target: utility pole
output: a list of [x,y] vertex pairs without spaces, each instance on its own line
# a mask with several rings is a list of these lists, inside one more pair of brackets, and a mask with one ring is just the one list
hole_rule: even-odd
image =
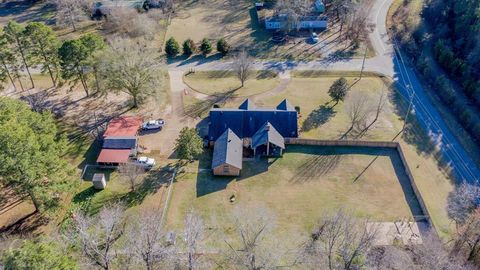
[[363,59],[362,66],[360,74],[360,76],[359,80],[361,80],[363,73],[365,64],[366,56],[368,47],[366,44],[365,49],[364,55]]
[[409,104],[404,120],[404,124],[402,128],[402,132],[404,132],[407,124],[409,114],[410,114],[411,109],[413,105],[414,92],[411,88],[410,85],[407,85],[407,90],[410,89],[410,99]]

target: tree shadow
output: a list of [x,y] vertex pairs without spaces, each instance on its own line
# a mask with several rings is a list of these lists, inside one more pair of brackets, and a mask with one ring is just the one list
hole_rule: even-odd
[[211,96],[206,100],[198,100],[193,104],[186,106],[185,111],[185,115],[192,117],[201,117],[212,108],[214,104],[222,105],[226,103],[230,99],[236,98],[238,96],[234,93],[240,88],[236,88],[223,93],[216,93]]
[[21,1],[3,1],[0,4],[0,17],[6,17],[13,16],[12,20],[22,23],[32,21],[36,21],[43,22],[49,25],[53,25],[55,22],[54,14],[55,10],[55,6],[48,2],[43,2],[27,0]]
[[139,187],[137,187],[135,191],[131,191],[121,198],[121,201],[125,203],[129,207],[135,206],[142,203],[146,196],[156,193],[163,186],[168,187],[169,184],[173,175],[174,170],[179,167],[174,164],[169,164],[157,170],[153,170],[148,173]]
[[47,216],[41,214],[41,213],[35,211],[30,213],[18,220],[14,223],[4,227],[0,228],[0,235],[13,235],[17,234],[26,235],[36,236],[42,233],[36,230],[40,227],[48,224],[50,220]]
[[176,66],[180,67],[186,65],[192,64],[196,64],[197,66],[208,63],[220,60],[224,56],[220,53],[214,53],[216,54],[211,54],[206,57],[200,54],[195,55],[191,56],[186,56],[182,55],[177,57],[167,59],[167,64],[170,65],[176,64]]
[[307,131],[314,129],[328,122],[331,118],[335,116],[336,112],[333,108],[333,106],[331,106],[321,105],[321,106],[314,110],[309,114],[305,120],[302,125],[302,131],[306,132]]
[[288,152],[297,152],[311,154],[306,160],[306,161],[299,166],[295,172],[295,174],[290,180],[290,182],[295,183],[301,183],[311,181],[316,179],[320,176],[327,175],[337,167],[341,160],[341,155],[338,154],[336,148],[320,147],[294,146],[289,146]]

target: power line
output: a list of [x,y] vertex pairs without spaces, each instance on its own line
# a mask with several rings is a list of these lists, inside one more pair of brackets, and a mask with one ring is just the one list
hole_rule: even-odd
[[[443,153],[449,158],[453,166],[457,168],[456,172],[465,180],[466,180],[465,176],[462,172],[457,166],[458,165],[462,167],[473,179],[472,180],[478,181],[478,180],[474,173],[470,169],[461,155],[456,151],[455,147],[451,147],[451,144],[448,137],[443,135],[442,129],[439,125],[434,119],[435,119],[426,108],[420,99],[417,96],[415,100],[416,100],[420,106],[420,109],[423,109],[425,114],[429,119],[424,119],[429,122],[426,122],[427,128],[430,129],[428,126],[433,123],[436,126],[438,134],[443,136],[441,139],[447,143],[445,146],[448,149],[443,149]],[[394,50],[396,56],[397,52],[400,58],[396,57],[399,63],[398,58],[401,62],[400,69],[400,75],[404,83],[408,81],[407,88],[405,89],[409,94],[409,86],[413,86],[411,79],[402,56],[401,52],[398,48],[395,41],[393,41]],[[449,154],[448,150],[452,150],[452,151],[460,162],[460,164],[455,165],[453,157]],[[411,87],[411,97],[413,102],[414,95],[413,97],[414,91]],[[402,67],[406,74],[404,75],[402,71]],[[406,75],[407,81],[405,78]]]

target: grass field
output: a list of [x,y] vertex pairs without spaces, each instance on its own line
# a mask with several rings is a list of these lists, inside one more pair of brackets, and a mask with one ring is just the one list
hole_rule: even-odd
[[184,76],[184,82],[191,88],[201,93],[209,95],[232,93],[232,95],[239,97],[249,96],[269,91],[276,87],[280,81],[276,72],[270,71],[258,71],[253,74],[250,79],[246,81],[244,86],[242,88],[240,82],[233,71],[197,71],[197,72]]
[[[278,235],[282,240],[293,241],[297,236],[306,234],[321,215],[342,207],[360,217],[370,217],[376,221],[393,221],[404,218],[411,218],[422,213],[408,184],[399,159],[394,151],[385,149],[380,150],[302,146],[289,145],[283,158],[258,161],[245,162],[240,178],[215,177],[208,171],[197,172],[196,170],[209,168],[209,153],[197,163],[189,165],[186,173],[177,178],[168,216],[168,226],[173,227],[181,227],[185,212],[193,207],[200,212],[205,219],[207,227],[214,228],[220,234],[229,233],[229,216],[234,205],[263,205],[275,212],[278,225]],[[362,172],[377,155],[377,161],[363,173]],[[229,200],[232,195],[236,195],[236,201],[233,205]],[[217,232],[212,232],[211,242],[216,242],[215,236]]]

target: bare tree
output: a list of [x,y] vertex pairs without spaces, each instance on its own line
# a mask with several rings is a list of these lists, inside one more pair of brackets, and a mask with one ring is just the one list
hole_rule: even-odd
[[147,13],[139,13],[135,10],[127,7],[118,7],[113,9],[109,13],[108,18],[103,25],[105,29],[109,32],[114,33],[118,35],[127,35],[132,38],[143,37],[148,40],[151,40],[157,32],[159,27],[160,27],[159,23],[160,19],[157,13],[161,11],[152,10]]
[[330,270],[337,269],[360,269],[365,263],[364,258],[372,246],[375,240],[377,232],[376,228],[366,219],[357,219],[343,211],[340,210],[333,214],[326,215],[320,219],[311,236],[310,240],[307,244],[305,250],[306,263],[319,266]]
[[446,249],[444,245],[437,235],[433,232],[429,232],[422,234],[422,244],[412,246],[413,255],[417,258],[416,262],[420,267],[421,270],[439,269],[446,270],[462,270],[473,269],[463,262],[457,257],[451,255]]
[[410,252],[404,248],[400,246],[390,245],[391,246],[376,246],[371,249],[367,256],[367,265],[366,269],[373,270],[388,270],[411,269],[415,269],[414,259]]
[[188,270],[199,269],[200,256],[198,251],[201,242],[203,238],[204,228],[204,224],[202,219],[199,214],[192,209],[187,214],[185,218],[184,225],[184,231],[183,235],[186,248],[186,254],[187,256],[186,263]]
[[369,33],[373,31],[375,25],[369,21],[369,16],[371,9],[372,5],[372,1],[368,0],[363,0],[349,8],[349,13],[345,15],[344,19],[346,26],[345,37],[353,43],[358,44],[359,42],[367,40]]
[[283,20],[281,23],[281,27],[285,32],[289,32],[293,30],[298,30],[300,26],[299,22],[301,17],[307,14],[311,8],[313,4],[311,0],[278,0],[275,6],[275,12],[278,17]]
[[457,224],[462,224],[468,219],[470,215],[475,209],[479,207],[479,203],[478,199],[480,196],[480,188],[479,186],[466,183],[462,183],[456,187],[454,191],[450,192],[448,199],[447,211],[450,218],[457,222]]
[[56,16],[56,20],[57,24],[62,25],[68,25],[72,26],[73,30],[76,31],[77,29],[76,23],[84,20],[88,18],[88,16],[92,14],[92,10],[94,6],[94,1],[90,0],[51,0],[52,3],[56,5],[57,12]]
[[244,50],[242,50],[235,58],[232,67],[237,77],[240,81],[241,83],[241,87],[243,87],[246,80],[252,75],[253,61],[248,55],[248,53]]
[[236,231],[235,239],[229,241],[225,240],[226,245],[225,258],[228,264],[236,269],[247,269],[251,270],[264,269],[271,269],[293,267],[296,263],[296,257],[290,263],[285,253],[281,251],[281,245],[274,245],[269,237],[270,232],[275,228],[276,220],[274,214],[269,210],[263,207],[243,206],[239,206],[234,209],[232,220]]
[[155,50],[143,42],[139,43],[129,39],[116,38],[111,42],[109,50],[107,49],[99,66],[99,74],[106,88],[116,92],[120,91],[129,94],[133,100],[133,107],[137,107],[153,91],[159,86],[161,76],[159,76],[160,72],[159,60],[156,58],[158,55]]
[[452,253],[453,256],[458,256],[462,257],[466,260],[475,263],[476,265],[480,265],[480,210],[477,208],[463,224],[459,229],[455,237],[453,242]]
[[373,126],[378,119],[380,115],[383,111],[387,101],[383,85],[382,88],[382,90],[379,96],[375,111],[375,116],[373,120],[363,129],[359,135],[365,134],[371,126]]
[[117,258],[117,253],[115,247],[116,242],[123,234],[124,229],[123,216],[124,209],[120,204],[105,205],[97,215],[93,217],[77,210],[73,215],[73,229],[72,234],[66,236],[80,246],[83,256],[94,264],[103,269],[107,270],[112,268],[112,264]]
[[144,168],[135,164],[131,163],[127,163],[119,165],[118,170],[121,178],[130,185],[130,187],[131,191],[135,191],[136,186],[137,186],[141,179],[142,174],[145,172]]
[[350,121],[350,127],[347,133],[353,130],[362,131],[366,126],[366,122],[368,117],[371,112],[371,105],[368,98],[364,93],[357,92],[353,92],[347,97],[346,107],[345,109]]
[[335,16],[336,20],[339,22],[340,26],[340,35],[342,34],[343,28],[346,23],[349,16],[352,11],[352,8],[353,2],[349,0],[332,0],[326,12],[331,17]]
[[155,209],[149,209],[139,214],[134,219],[127,227],[124,236],[127,242],[125,246],[126,252],[128,254],[136,261],[138,261],[145,266],[147,270],[156,269],[159,267],[167,268],[169,260],[174,253],[174,247],[166,243],[166,235],[161,223],[161,214],[162,212]]
[[386,95],[384,89],[385,88],[383,84],[382,86],[382,90],[379,97],[376,110],[375,113],[375,117],[371,124],[375,123],[378,119],[380,115],[383,111],[387,101]]

